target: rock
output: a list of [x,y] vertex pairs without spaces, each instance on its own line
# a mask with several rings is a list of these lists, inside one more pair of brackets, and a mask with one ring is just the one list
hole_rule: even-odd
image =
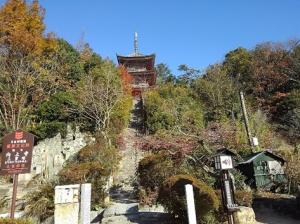
[[31,173],[19,175],[19,182],[29,182],[33,177],[37,175],[41,175],[48,180],[51,180],[55,178],[58,172],[62,169],[64,162],[77,153],[81,149],[95,140],[86,133],[81,133],[78,126],[74,131],[69,124],[67,128],[67,133],[64,139],[59,132],[55,137],[46,139],[39,141],[37,145],[33,147],[32,167]]
[[46,220],[41,223],[43,224],[54,224],[54,216],[52,216],[46,219]]
[[252,208],[248,207],[240,206],[238,211],[235,212],[234,215],[235,224],[255,224],[257,223],[255,219],[255,214]]

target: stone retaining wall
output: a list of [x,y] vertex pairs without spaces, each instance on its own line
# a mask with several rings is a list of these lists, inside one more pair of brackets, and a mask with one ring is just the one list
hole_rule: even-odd
[[30,181],[34,176],[39,175],[48,180],[52,180],[62,168],[64,163],[72,156],[78,152],[82,148],[93,141],[95,140],[92,137],[85,133],[80,133],[78,126],[75,131],[69,125],[67,128],[67,134],[64,139],[59,132],[55,137],[39,141],[37,145],[33,149],[33,156],[32,160],[31,173],[19,175],[19,181]]

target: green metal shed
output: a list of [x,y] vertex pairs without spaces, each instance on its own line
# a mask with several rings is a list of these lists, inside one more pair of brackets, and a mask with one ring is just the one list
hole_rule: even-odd
[[237,168],[246,176],[246,183],[252,187],[258,189],[266,190],[270,190],[274,187],[282,185],[287,183],[287,179],[283,167],[285,160],[268,150],[260,152],[253,153],[248,156],[244,158],[244,161],[239,163]]

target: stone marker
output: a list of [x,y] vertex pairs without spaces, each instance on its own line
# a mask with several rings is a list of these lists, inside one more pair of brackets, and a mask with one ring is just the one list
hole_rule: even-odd
[[79,222],[79,213],[80,209],[79,200],[80,186],[81,185],[78,184],[74,185],[70,185],[56,186],[55,189],[55,202],[54,223],[56,224],[78,224]]
[[234,216],[235,224],[255,224],[257,223],[255,219],[255,214],[252,208],[248,207],[240,206],[238,207],[238,211],[234,212]]
[[77,184],[71,185],[55,186],[55,202],[54,223],[57,224],[90,224],[91,196],[91,183],[85,184]]

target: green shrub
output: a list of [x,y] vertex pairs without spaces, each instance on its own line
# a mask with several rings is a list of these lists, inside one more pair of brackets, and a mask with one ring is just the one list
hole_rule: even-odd
[[44,122],[42,123],[37,125],[31,132],[36,135],[39,139],[51,138],[58,134],[59,133],[61,133],[62,137],[65,137],[67,133],[67,124],[64,122],[54,121],[50,121],[52,122]]
[[74,114],[70,113],[69,108],[74,107],[75,107],[75,101],[73,97],[70,93],[64,92],[58,92],[50,97],[49,100],[42,102],[38,107],[35,112],[36,117],[38,121],[54,121],[56,120],[65,121],[65,122],[74,120]]
[[130,117],[132,106],[132,97],[130,96],[126,96],[126,94],[116,106],[113,111],[111,121],[110,128],[109,126],[111,135],[115,135],[120,133],[126,126],[127,128],[130,118]]
[[203,128],[204,124],[202,105],[198,103],[194,99],[189,89],[185,87],[181,86],[177,86],[170,84],[165,84],[167,85],[160,86],[160,88],[149,91],[145,94],[144,103],[146,115],[146,124],[148,129],[150,133],[155,133],[162,129],[167,130],[180,129],[190,133],[195,132]]
[[209,213],[213,213],[219,209],[220,202],[214,190],[205,183],[189,175],[175,175],[165,181],[164,184],[159,193],[158,202],[164,206],[174,217],[178,217],[182,222],[186,223],[187,221],[186,201],[185,196],[185,185],[189,184],[193,185],[194,189],[194,194],[197,217],[199,223],[203,221],[204,218],[208,219]]
[[0,218],[0,224],[32,224],[34,223],[29,220],[21,219],[16,219],[4,218]]
[[64,137],[66,134],[67,128],[67,123],[74,122],[78,116],[74,113],[70,112],[76,108],[76,103],[73,98],[72,94],[65,92],[58,92],[50,97],[47,101],[45,101],[38,105],[37,109],[35,111],[33,116],[36,122],[32,128],[31,127],[31,132],[35,134],[40,139],[50,138],[55,136],[58,132]]

